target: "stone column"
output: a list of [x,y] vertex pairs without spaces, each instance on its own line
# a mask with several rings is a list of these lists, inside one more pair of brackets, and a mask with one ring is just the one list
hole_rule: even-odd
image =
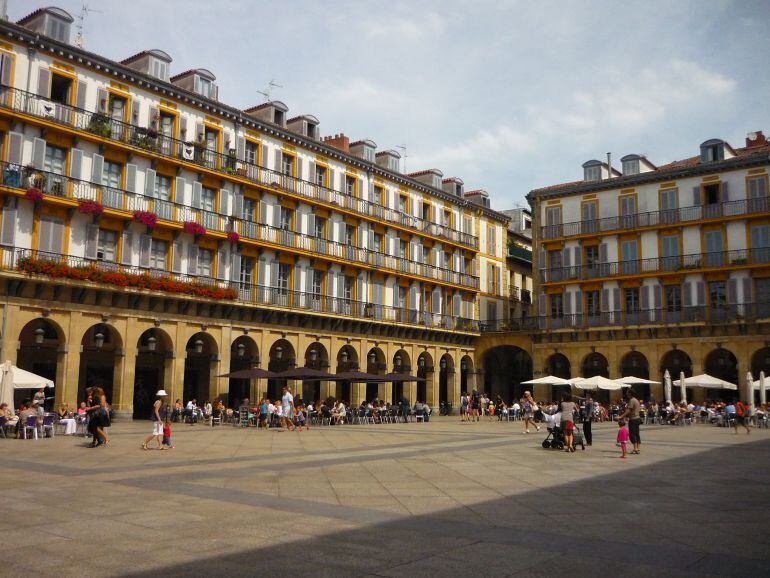
[[[186,347],[189,337],[185,323],[176,323],[174,327],[169,328],[168,332],[171,337],[172,341],[171,347],[174,355],[170,365],[170,375],[168,371],[164,380],[164,386],[165,390],[169,395],[172,404],[178,399],[183,398],[184,386],[184,377],[186,358]],[[188,400],[182,400],[184,404]]]
[[[77,399],[80,370],[80,361],[81,343],[84,332],[81,312],[71,312],[68,319],[68,325],[63,325],[62,328],[66,336],[66,352],[60,356],[65,371],[60,382],[62,387],[57,383],[56,404],[64,402],[73,407],[77,407]],[[57,364],[57,378],[59,377],[58,372],[59,364]]]

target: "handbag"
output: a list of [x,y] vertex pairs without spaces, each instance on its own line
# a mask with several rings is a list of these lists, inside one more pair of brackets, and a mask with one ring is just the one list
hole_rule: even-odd
[[539,411],[540,408],[539,407],[537,403],[533,402],[532,405],[532,411]]

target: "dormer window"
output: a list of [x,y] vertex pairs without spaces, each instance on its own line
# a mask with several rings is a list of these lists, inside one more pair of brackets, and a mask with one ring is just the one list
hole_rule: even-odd
[[273,120],[274,124],[281,126],[284,124],[285,113],[283,111],[276,109],[274,109],[274,118]]
[[154,57],[150,61],[150,74],[155,77],[159,79],[164,81],[168,81],[169,75],[169,70],[168,63],[164,61]]
[[195,81],[195,91],[202,96],[210,99],[213,95],[214,87],[214,83],[210,80],[197,75],[196,74]]
[[62,42],[68,42],[70,37],[70,24],[57,18],[51,17],[49,14],[46,33],[49,37]]
[[432,180],[431,185],[435,188],[439,188],[440,190],[442,183],[442,177],[434,174],[433,176],[432,174]]
[[639,159],[631,159],[633,160],[622,161],[622,172],[624,176],[635,175],[639,174],[640,170],[639,163]]
[[601,178],[601,165],[596,165],[584,166],[584,181],[599,181]]
[[701,162],[711,162],[724,160],[725,156],[725,142],[717,139],[713,139],[703,143],[701,146]]
[[397,157],[393,156],[389,156],[388,159],[387,168],[392,171],[397,172],[399,171],[399,160]]

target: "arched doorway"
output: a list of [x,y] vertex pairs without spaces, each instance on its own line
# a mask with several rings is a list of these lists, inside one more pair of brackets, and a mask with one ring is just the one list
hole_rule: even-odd
[[[407,374],[411,372],[412,368],[409,354],[404,349],[400,349],[394,354],[393,361],[393,372]],[[391,400],[394,404],[399,402],[404,396],[404,382],[399,383],[392,383],[391,390]]]
[[122,363],[123,345],[120,335],[114,327],[105,323],[99,323],[89,328],[85,333],[81,341],[81,348],[78,387],[78,400],[85,399],[85,388],[96,386],[103,389],[108,402],[112,404],[114,397],[114,385],[118,384],[122,370]]
[[[279,372],[294,368],[296,365],[296,354],[293,346],[287,339],[279,339],[270,347],[269,356],[268,370],[272,372]],[[280,391],[284,381],[275,379],[268,379],[267,397],[272,400],[280,399]]]
[[[31,321],[22,328],[19,337],[19,346],[16,365],[20,368],[44,377],[53,381],[55,386],[60,386],[59,381],[63,376],[63,355],[65,347],[64,333],[56,323],[44,318],[40,318]],[[16,407],[27,398],[31,397],[34,392],[27,390],[14,390],[14,403]],[[62,387],[57,387],[55,394],[58,402],[63,400],[64,392]],[[46,399],[45,411],[51,411],[54,405],[52,400]],[[53,397],[55,392],[45,390],[46,398]]]
[[[704,364],[704,369],[707,374],[739,386],[739,376],[738,361],[735,355],[730,351],[721,347],[712,351],[706,356]],[[739,395],[738,391],[722,389],[708,389],[706,393],[707,399],[718,399],[727,400],[733,398],[737,399]]]
[[425,380],[423,381],[417,382],[417,400],[425,402],[427,398],[427,384],[432,382],[433,379],[434,365],[432,357],[426,350],[419,355],[417,363],[417,376]]
[[[641,353],[637,351],[632,351],[624,355],[620,364],[620,373],[621,377],[636,377],[649,380],[649,364],[647,358]],[[632,388],[639,399],[646,400],[650,398],[650,388],[649,384],[635,384]]]
[[173,348],[170,336],[163,330],[155,328],[145,330],[140,336],[137,343],[137,354],[135,368],[135,378],[133,392],[133,419],[149,419],[157,391],[166,387],[165,383],[172,384],[171,370],[171,365]]
[[450,392],[454,390],[455,366],[453,358],[449,353],[445,353],[441,358],[439,362],[440,373],[439,378],[439,403],[446,403],[450,398]]
[[[607,358],[603,355],[597,352],[592,352],[585,357],[581,365],[581,373],[583,378],[588,378],[598,376],[609,378],[609,366]],[[603,390],[599,390],[594,393],[594,399],[603,403],[610,402],[610,392]],[[612,394],[619,397],[620,393]],[[554,399],[558,399],[556,396]]]
[[[340,373],[359,370],[359,366],[358,353],[355,348],[348,344],[341,347],[336,357],[336,373]],[[338,395],[344,399],[348,399],[351,404],[358,404],[361,400],[360,386],[357,384],[354,385],[349,382],[338,382]],[[358,393],[354,397],[353,392],[354,386]],[[345,398],[342,394],[347,392],[349,397]]]
[[[387,369],[386,359],[383,351],[378,347],[374,347],[367,353],[367,366],[366,373],[378,375],[382,375],[386,373]],[[385,388],[388,384],[366,383],[366,400],[371,401],[378,399],[385,400]]]
[[472,356],[466,355],[462,357],[460,364],[460,392],[467,392],[470,386],[471,386],[469,377],[473,374],[474,368]]
[[[324,345],[319,342],[315,342],[307,347],[305,354],[305,367],[322,371],[328,372],[330,366],[328,353]],[[303,400],[314,400],[320,398],[321,381],[313,380],[315,381],[302,381],[302,391],[301,395]],[[351,398],[341,396],[338,390],[337,397],[348,402]],[[348,397],[350,394],[349,388],[351,382],[344,382],[348,385],[347,391]]]
[[183,387],[183,402],[185,403],[191,399],[197,400],[198,404],[202,404],[216,395],[212,388],[215,384],[218,352],[217,344],[210,334],[203,332],[198,332],[189,339],[186,348],[186,354]]
[[[548,358],[545,371],[547,375],[555,376],[564,379],[571,379],[571,365],[568,358],[563,354],[558,352],[553,354]],[[560,400],[563,393],[571,390],[570,386],[551,385],[551,400]]]
[[516,346],[505,345],[494,347],[486,351],[483,356],[484,382],[483,391],[495,399],[499,394],[507,404],[518,398],[524,393],[520,382],[532,379],[533,373],[531,356],[524,350]]
[[[661,359],[660,374],[660,380],[663,384],[666,370],[669,372],[672,382],[679,379],[682,372],[687,378],[693,375],[691,359],[687,353],[679,349],[675,349],[665,353]],[[678,387],[672,387],[672,399],[675,403],[681,400],[681,389]]]
[[766,379],[770,380],[770,347],[765,347],[758,350],[752,355],[751,362],[751,369],[752,375],[755,380],[758,380],[761,372],[764,372]]
[[[259,365],[259,361],[258,347],[254,339],[247,335],[241,335],[231,344],[230,367],[229,372],[239,371],[253,368]],[[229,378],[229,384],[227,398],[222,400],[226,405],[236,406],[246,398],[249,398],[251,402],[257,403],[256,395],[251,386],[253,380],[247,379]],[[226,396],[220,395],[221,399]]]

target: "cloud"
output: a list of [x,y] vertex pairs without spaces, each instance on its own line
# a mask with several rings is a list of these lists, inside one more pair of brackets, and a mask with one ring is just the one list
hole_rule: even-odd
[[365,20],[362,24],[362,28],[365,35],[369,40],[386,40],[390,42],[412,42],[419,41],[425,38],[434,38],[444,32],[447,22],[440,14],[432,11],[407,17],[393,16],[384,16],[380,13],[375,17]]

